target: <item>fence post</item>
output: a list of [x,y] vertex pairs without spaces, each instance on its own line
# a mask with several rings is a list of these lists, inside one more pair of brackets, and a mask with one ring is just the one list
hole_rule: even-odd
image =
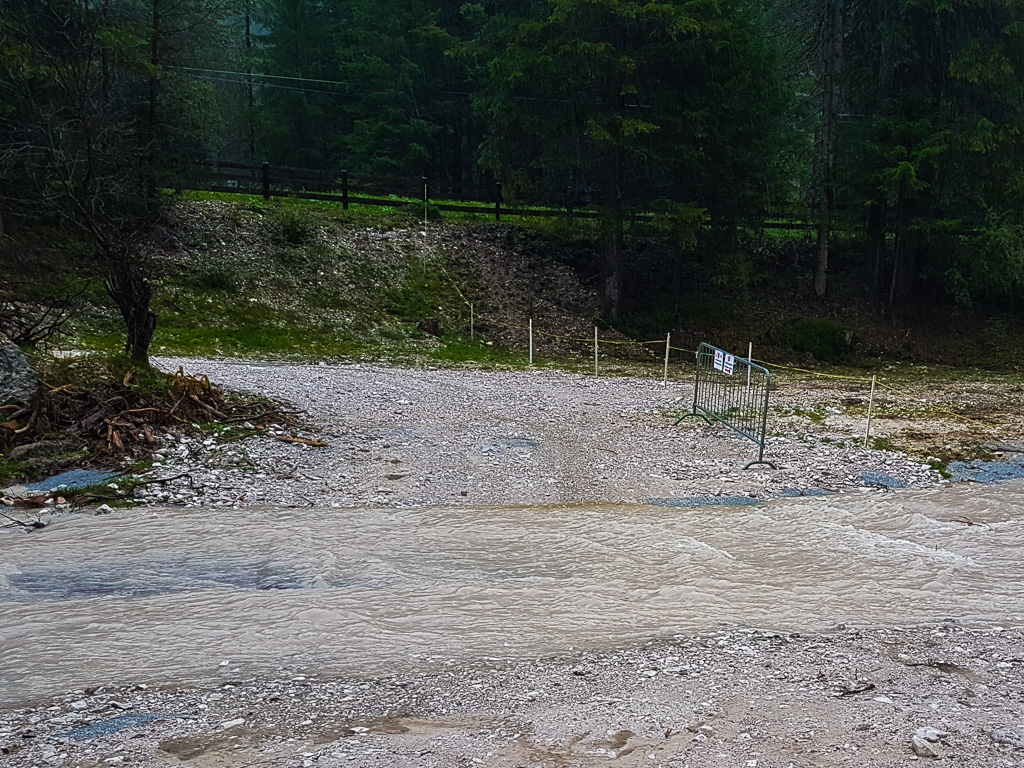
[[495,188],[496,186],[495,207],[495,220],[500,222],[501,214],[502,183],[496,181]]
[[270,200],[270,167],[267,161],[263,162],[261,167],[262,177],[263,196],[265,200]]
[[749,364],[752,363],[752,342],[748,342],[747,375],[747,389],[749,390],[751,382],[751,368]]
[[533,364],[533,322],[532,317],[529,321],[529,365],[532,366]]
[[470,326],[471,342],[474,341],[474,307],[473,303],[469,303],[470,311]]
[[864,446],[866,449],[870,437],[872,418],[874,392],[875,394],[876,375],[872,375],[871,389],[869,399],[869,405],[867,419],[866,434],[865,432]]
[[424,176],[422,177],[423,193],[424,215],[423,221],[426,226],[428,219],[427,209],[429,196],[428,183],[428,178]]
[[595,376],[599,376],[598,359],[599,352],[598,339],[598,328],[595,324],[594,331],[594,368]]
[[348,171],[342,171],[342,194],[343,210],[349,210],[349,202],[348,198],[349,194],[349,186]]
[[666,340],[664,362],[663,382],[663,386],[667,386],[667,379],[669,362],[670,346],[671,332],[667,334]]

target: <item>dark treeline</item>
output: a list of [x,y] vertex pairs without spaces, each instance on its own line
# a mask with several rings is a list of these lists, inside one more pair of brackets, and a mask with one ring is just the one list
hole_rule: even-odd
[[133,240],[162,203],[161,191],[185,186],[191,162],[214,158],[336,171],[431,177],[469,195],[500,182],[507,199],[600,208],[599,277],[605,314],[613,320],[637,302],[627,286],[625,224],[637,209],[656,214],[651,229],[663,236],[682,262],[708,250],[742,262],[734,279],[755,280],[759,264],[743,254],[743,238],[773,216],[795,217],[817,228],[813,292],[825,297],[838,258],[879,311],[925,302],[1013,304],[1024,290],[1024,11],[1015,0],[483,0],[477,3],[436,0],[0,0],[0,211],[15,220],[54,211],[92,242],[128,324],[144,335],[149,319],[130,316],[148,288],[134,265]]

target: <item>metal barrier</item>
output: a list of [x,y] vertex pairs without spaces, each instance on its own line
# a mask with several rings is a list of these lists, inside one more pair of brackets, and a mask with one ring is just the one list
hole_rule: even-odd
[[697,351],[693,411],[680,417],[675,423],[694,416],[702,418],[709,424],[715,419],[759,445],[758,459],[745,465],[744,469],[761,463],[776,469],[773,463],[764,459],[768,405],[771,376],[766,368],[702,342]]

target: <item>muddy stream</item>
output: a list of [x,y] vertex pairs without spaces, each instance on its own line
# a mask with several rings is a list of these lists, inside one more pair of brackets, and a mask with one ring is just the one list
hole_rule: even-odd
[[[960,486],[941,490],[777,500],[754,507],[678,509],[640,506],[406,510],[154,509],[61,516],[40,532],[0,532],[0,705],[11,705],[76,688],[117,683],[188,684],[272,674],[398,674],[474,659],[503,659],[619,645],[646,638],[732,626],[798,631],[824,630],[841,623],[879,625],[943,621],[1014,623],[1024,620],[1024,482],[995,486]],[[958,517],[987,524],[966,525]]]

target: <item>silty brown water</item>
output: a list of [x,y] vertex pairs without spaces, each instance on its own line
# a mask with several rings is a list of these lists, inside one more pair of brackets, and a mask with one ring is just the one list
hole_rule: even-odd
[[[58,518],[45,530],[0,536],[0,704],[10,705],[80,687],[118,683],[199,683],[264,674],[390,674],[479,658],[509,658],[614,646],[656,636],[713,629],[724,624],[784,630],[824,630],[838,623],[905,624],[945,620],[1012,624],[1024,621],[1024,569],[1018,555],[1024,545],[1024,483],[997,486],[961,486],[942,490],[778,500],[756,507],[677,509],[642,506],[413,510],[151,509]],[[962,515],[989,526],[957,522]]]

